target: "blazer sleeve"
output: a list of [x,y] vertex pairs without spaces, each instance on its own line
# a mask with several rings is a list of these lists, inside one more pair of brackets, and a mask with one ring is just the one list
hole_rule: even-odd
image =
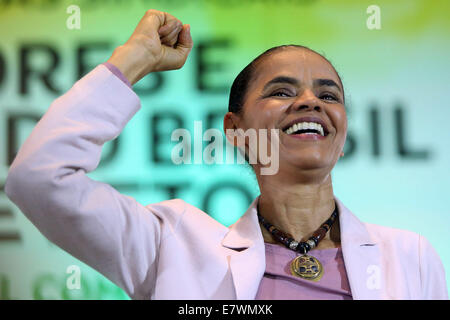
[[420,270],[422,293],[424,300],[448,300],[448,293],[444,268],[440,258],[431,244],[424,236],[420,236],[419,243]]
[[101,157],[101,150],[104,143],[117,137],[130,119],[141,107],[138,96],[103,65],[99,65],[79,81],[66,93],[54,101],[35,127],[20,149],[10,168],[5,185],[6,194],[38,229],[51,241],[74,256],[97,270],[126,291],[130,297],[138,299],[148,298],[155,282],[157,258],[161,235],[161,222],[158,216],[132,198],[121,194],[110,185],[93,180],[86,175],[97,167]]

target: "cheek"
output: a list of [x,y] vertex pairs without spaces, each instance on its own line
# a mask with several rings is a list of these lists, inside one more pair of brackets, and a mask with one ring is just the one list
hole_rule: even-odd
[[342,106],[337,106],[329,110],[328,109],[328,114],[333,123],[333,124],[336,129],[336,135],[334,138],[334,146],[333,148],[336,155],[340,154],[344,146],[346,140],[348,123],[347,122],[347,117],[345,107],[341,105]]
[[347,131],[347,117],[346,113],[345,108],[344,106],[340,106],[336,108],[333,108],[331,112],[330,113],[331,118],[337,130],[337,134],[340,136],[344,136],[345,138]]
[[249,128],[260,129],[267,129],[276,128],[277,119],[280,119],[280,115],[284,109],[282,105],[274,103],[261,102],[246,107],[244,115],[244,120],[243,125],[245,125],[247,130]]

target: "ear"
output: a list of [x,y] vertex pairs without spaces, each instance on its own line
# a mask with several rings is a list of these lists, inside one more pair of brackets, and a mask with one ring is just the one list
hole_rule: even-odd
[[224,126],[224,132],[226,137],[230,144],[234,145],[232,146],[237,146],[237,139],[235,133],[236,129],[238,129],[239,117],[239,116],[232,112],[227,112],[227,113],[224,117],[223,128]]

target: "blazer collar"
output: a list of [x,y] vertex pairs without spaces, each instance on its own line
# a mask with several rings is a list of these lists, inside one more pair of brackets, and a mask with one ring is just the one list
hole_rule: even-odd
[[[346,271],[352,293],[354,299],[382,299],[383,288],[380,259],[380,248],[369,233],[366,226],[348,209],[342,203],[339,199],[335,197],[339,212],[339,218],[342,249]],[[244,214],[236,223],[232,225],[222,241],[222,246],[235,250],[229,259],[230,267],[236,292],[237,299],[254,299],[265,271],[265,247],[257,216],[257,205],[259,198],[258,196],[252,203]]]
[[353,298],[356,300],[365,300],[392,299],[386,295],[386,291],[383,281],[383,271],[381,263],[381,259],[380,244],[374,240],[368,230],[366,225],[362,222],[347,208],[343,204],[340,200],[335,197],[339,212],[341,244],[345,267]]
[[229,262],[234,284],[236,296],[238,300],[244,299],[249,300],[254,299],[257,293],[258,288],[265,271],[265,250],[264,243],[257,216],[257,203],[260,197],[257,197],[239,220],[229,228],[229,232],[225,236],[222,242],[223,247],[235,250],[231,256]]

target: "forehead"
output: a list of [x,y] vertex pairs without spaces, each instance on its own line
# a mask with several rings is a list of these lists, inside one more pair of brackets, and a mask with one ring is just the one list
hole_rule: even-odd
[[333,80],[337,83],[340,83],[339,78],[333,66],[328,61],[318,54],[306,49],[298,48],[287,48],[275,52],[257,62],[255,67],[252,81],[254,85],[262,85],[271,79],[281,75],[296,78],[302,82],[307,82],[316,79],[329,79]]

